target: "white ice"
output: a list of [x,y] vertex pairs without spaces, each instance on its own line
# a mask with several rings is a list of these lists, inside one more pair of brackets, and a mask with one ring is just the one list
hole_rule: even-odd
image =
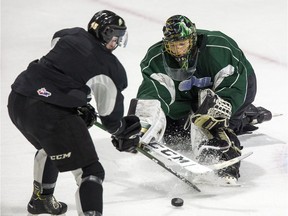
[[[285,114],[260,125],[259,130],[250,136],[242,136],[241,141],[246,150],[255,152],[242,163],[240,183],[242,187],[232,188],[201,186],[202,192],[198,193],[141,154],[133,155],[118,152],[110,143],[110,135],[95,127],[90,129],[100,159],[106,170],[106,178],[104,184],[104,216],[111,216],[205,216],[210,215],[233,216],[288,216],[288,157],[287,153],[288,129],[287,120],[288,111],[287,82],[288,78],[287,63],[287,0],[183,0],[179,1],[171,0],[121,0],[1,0],[1,216],[27,215],[26,206],[32,191],[34,149],[15,128],[8,117],[6,107],[10,86],[18,74],[25,69],[30,61],[40,57],[48,52],[52,35],[59,29],[78,26],[85,28],[92,15],[97,11],[104,9],[113,10],[125,18],[129,33],[129,43],[126,49],[119,48],[115,52],[126,68],[129,80],[129,87],[124,91],[125,99],[125,109],[127,110],[130,99],[134,97],[141,80],[139,64],[149,46],[162,39],[162,27],[166,19],[172,15],[181,14],[188,16],[198,28],[223,31],[237,41],[254,67],[258,78],[258,93],[254,105],[266,107],[274,113]],[[74,195],[77,188],[71,173],[62,173],[59,177],[55,194],[58,200],[64,201],[69,205],[68,216],[77,216]],[[174,197],[184,198],[184,206],[180,208],[171,207],[170,200]]]

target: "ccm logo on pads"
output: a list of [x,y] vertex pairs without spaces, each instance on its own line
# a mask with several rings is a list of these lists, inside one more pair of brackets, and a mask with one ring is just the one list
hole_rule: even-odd
[[71,156],[71,152],[66,153],[57,155],[54,155],[50,156],[50,159],[53,160],[60,160],[68,158],[72,157]]

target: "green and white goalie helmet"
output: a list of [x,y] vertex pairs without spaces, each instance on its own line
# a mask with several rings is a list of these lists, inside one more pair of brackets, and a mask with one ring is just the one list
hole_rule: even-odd
[[182,57],[188,54],[191,50],[191,49],[195,47],[197,42],[197,36],[195,24],[190,21],[186,16],[180,15],[175,15],[169,18],[168,18],[162,31],[164,35],[163,40],[165,48],[166,51],[171,55],[175,57]]

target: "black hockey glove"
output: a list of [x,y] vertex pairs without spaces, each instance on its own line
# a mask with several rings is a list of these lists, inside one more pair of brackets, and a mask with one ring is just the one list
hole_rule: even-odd
[[78,115],[83,119],[86,124],[88,129],[92,126],[93,126],[97,119],[97,113],[95,111],[94,107],[92,106],[88,103],[87,105],[80,107],[77,108]]
[[122,118],[121,123],[122,123],[120,127],[118,132],[116,134],[112,135],[112,142],[116,149],[120,151],[120,152],[124,151],[129,152],[135,152],[135,150],[139,142],[139,134],[141,129],[141,125],[138,117],[133,115],[129,115]]

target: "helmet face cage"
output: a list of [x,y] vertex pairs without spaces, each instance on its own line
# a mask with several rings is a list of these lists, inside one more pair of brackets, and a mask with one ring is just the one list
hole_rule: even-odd
[[195,24],[190,21],[187,17],[180,15],[176,15],[171,17],[166,21],[165,27],[164,25],[163,29],[163,33],[164,35],[163,40],[165,48],[166,51],[170,54],[175,57],[181,57],[187,55],[191,49],[195,46],[196,46],[197,38],[196,29]]
[[176,41],[165,41],[164,39],[164,46],[166,51],[171,55],[177,58],[182,57],[188,54],[191,49],[193,45],[192,40],[192,38],[187,38],[182,40]]
[[110,42],[113,37],[117,37],[118,38],[117,43],[117,45],[124,47],[126,46],[128,38],[127,31],[126,32],[127,26],[126,28],[125,22],[121,17],[112,12],[107,10],[102,10],[104,11],[97,12],[92,18],[88,24],[88,32],[92,34],[94,36],[104,44],[106,44]]

